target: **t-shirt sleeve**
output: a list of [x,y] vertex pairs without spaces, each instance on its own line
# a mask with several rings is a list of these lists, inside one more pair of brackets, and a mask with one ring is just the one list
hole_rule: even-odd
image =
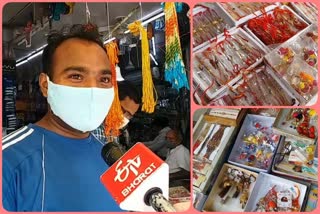
[[179,152],[177,156],[177,163],[179,168],[182,168],[188,171],[190,171],[190,155],[187,149],[186,148],[182,148],[184,149],[179,150]]
[[151,150],[154,152],[156,152],[164,146],[165,146],[165,132],[163,135],[163,133],[159,135],[154,139],[154,140],[146,142],[141,142]]
[[8,166],[5,161],[3,161],[2,176],[2,200],[3,208],[8,211],[16,211],[17,209],[15,197],[15,188],[16,190],[13,174],[12,176],[12,172]]

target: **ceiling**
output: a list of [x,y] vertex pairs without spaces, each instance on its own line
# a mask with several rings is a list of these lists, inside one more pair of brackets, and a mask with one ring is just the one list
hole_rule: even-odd
[[[26,43],[18,44],[24,37],[23,30],[27,23],[33,16],[37,22],[36,26],[40,26],[40,20],[42,8],[47,7],[49,3],[7,3],[3,9],[3,42],[12,44],[12,45],[16,60],[21,59],[42,46],[46,43],[46,36],[49,32],[49,27],[47,26],[43,28],[32,37],[31,47],[26,47]],[[88,7],[90,12],[90,20],[97,25],[103,35],[107,35],[109,27],[111,30],[118,24],[122,17],[126,17],[129,13],[139,6],[139,3],[128,3],[88,3]],[[60,30],[63,26],[75,24],[82,24],[86,23],[86,3],[75,3],[73,14],[67,15],[61,15],[60,20],[58,21],[53,21],[52,25],[52,29]],[[140,18],[142,13],[142,17],[161,9],[160,3],[141,3],[141,11],[139,8],[132,16],[121,28],[126,28],[126,25]],[[110,19],[110,25],[108,28],[108,15]],[[112,36],[116,36],[117,32],[116,33]]]

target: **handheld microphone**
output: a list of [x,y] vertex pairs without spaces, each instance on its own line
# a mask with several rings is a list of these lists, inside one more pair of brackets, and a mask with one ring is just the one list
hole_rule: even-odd
[[176,212],[175,208],[167,200],[169,192],[169,168],[167,164],[143,144],[141,143],[137,143],[125,153],[122,150],[117,144],[109,143],[102,148],[101,155],[105,161],[110,167],[100,178],[100,180],[115,200],[123,210],[138,211],[145,211],[149,212],[153,211],[164,212]]

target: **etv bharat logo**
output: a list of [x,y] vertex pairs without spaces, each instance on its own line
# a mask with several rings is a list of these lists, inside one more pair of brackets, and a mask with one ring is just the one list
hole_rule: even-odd
[[141,160],[139,155],[138,155],[132,159],[127,160],[127,164],[122,167],[121,166],[123,162],[124,161],[120,160],[116,167],[116,170],[117,174],[114,179],[114,181],[124,182],[128,177],[130,173],[130,170],[136,177],[138,174],[138,170],[137,170],[141,165]]

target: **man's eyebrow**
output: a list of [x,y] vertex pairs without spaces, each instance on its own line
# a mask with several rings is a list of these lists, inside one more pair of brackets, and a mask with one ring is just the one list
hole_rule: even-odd
[[70,66],[66,68],[62,71],[66,72],[74,70],[73,71],[85,72],[88,70],[86,68],[79,66]]
[[111,74],[111,70],[109,69],[105,69],[100,72],[103,74]]
[[[80,66],[70,66],[66,68],[62,71],[66,72],[71,71],[88,72],[88,69],[84,67]],[[111,70],[109,69],[102,69],[100,73],[104,75],[105,74],[111,74]]]

